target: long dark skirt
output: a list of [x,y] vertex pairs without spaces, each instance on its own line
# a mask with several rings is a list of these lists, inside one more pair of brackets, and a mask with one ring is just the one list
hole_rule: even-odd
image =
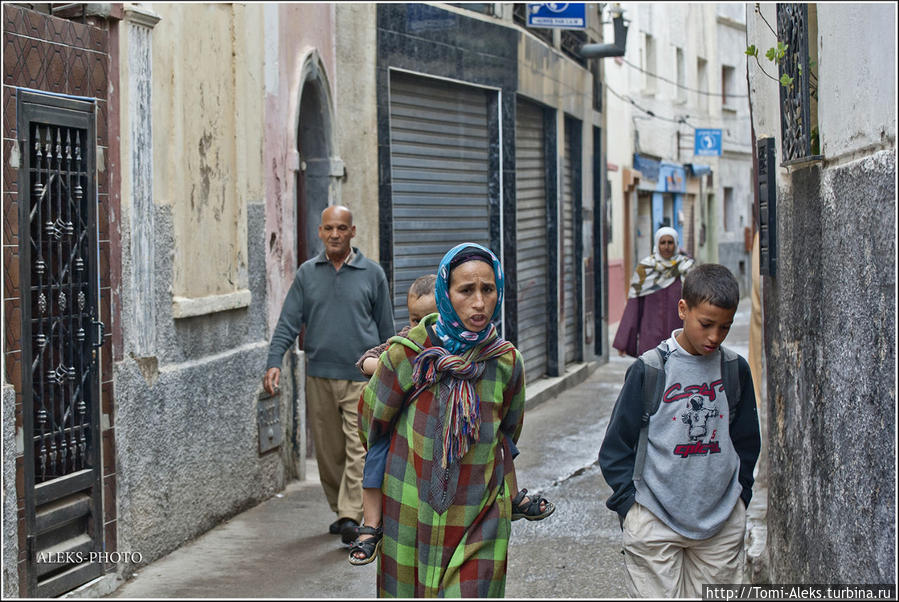
[[623,314],[612,346],[635,358],[671,336],[672,331],[682,327],[683,323],[678,315],[677,306],[682,290],[681,280],[677,279],[670,286],[643,297],[629,298]]

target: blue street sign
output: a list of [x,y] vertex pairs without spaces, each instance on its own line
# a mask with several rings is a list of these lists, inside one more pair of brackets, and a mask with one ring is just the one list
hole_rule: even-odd
[[722,129],[695,129],[694,138],[694,155],[701,156],[720,156],[722,151]]
[[586,28],[586,12],[584,3],[527,3],[527,26],[539,28],[582,29]]

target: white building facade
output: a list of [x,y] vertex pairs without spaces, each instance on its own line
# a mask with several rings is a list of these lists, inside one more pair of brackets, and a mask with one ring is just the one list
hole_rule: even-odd
[[[653,233],[665,224],[678,230],[682,249],[700,262],[722,262],[735,274],[745,295],[750,287],[750,258],[746,240],[751,240],[752,218],[752,170],[751,137],[746,77],[745,7],[738,4],[621,3],[625,18],[630,22],[625,57],[606,59],[605,71],[608,135],[607,191],[610,201],[608,249],[609,269],[609,323],[618,322],[626,301],[628,283],[638,260],[652,252]],[[721,130],[721,156],[694,155],[696,129]]]

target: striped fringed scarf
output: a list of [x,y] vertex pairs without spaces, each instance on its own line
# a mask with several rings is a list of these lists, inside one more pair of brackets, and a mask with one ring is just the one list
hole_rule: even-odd
[[412,397],[416,396],[423,390],[441,380],[449,387],[448,403],[443,433],[442,469],[462,458],[468,450],[471,443],[478,441],[480,424],[479,401],[474,385],[484,372],[484,362],[502,355],[515,348],[510,342],[498,337],[486,345],[474,347],[462,356],[454,355],[442,347],[437,346],[424,349],[414,359],[412,376],[415,387]]

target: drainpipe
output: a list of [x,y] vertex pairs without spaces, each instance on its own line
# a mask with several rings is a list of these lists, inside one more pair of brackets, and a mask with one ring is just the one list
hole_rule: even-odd
[[625,23],[621,6],[617,4],[611,10],[613,26],[614,26],[614,44],[586,44],[581,46],[578,53],[585,58],[596,58],[617,57],[624,56],[625,52],[628,24]]

